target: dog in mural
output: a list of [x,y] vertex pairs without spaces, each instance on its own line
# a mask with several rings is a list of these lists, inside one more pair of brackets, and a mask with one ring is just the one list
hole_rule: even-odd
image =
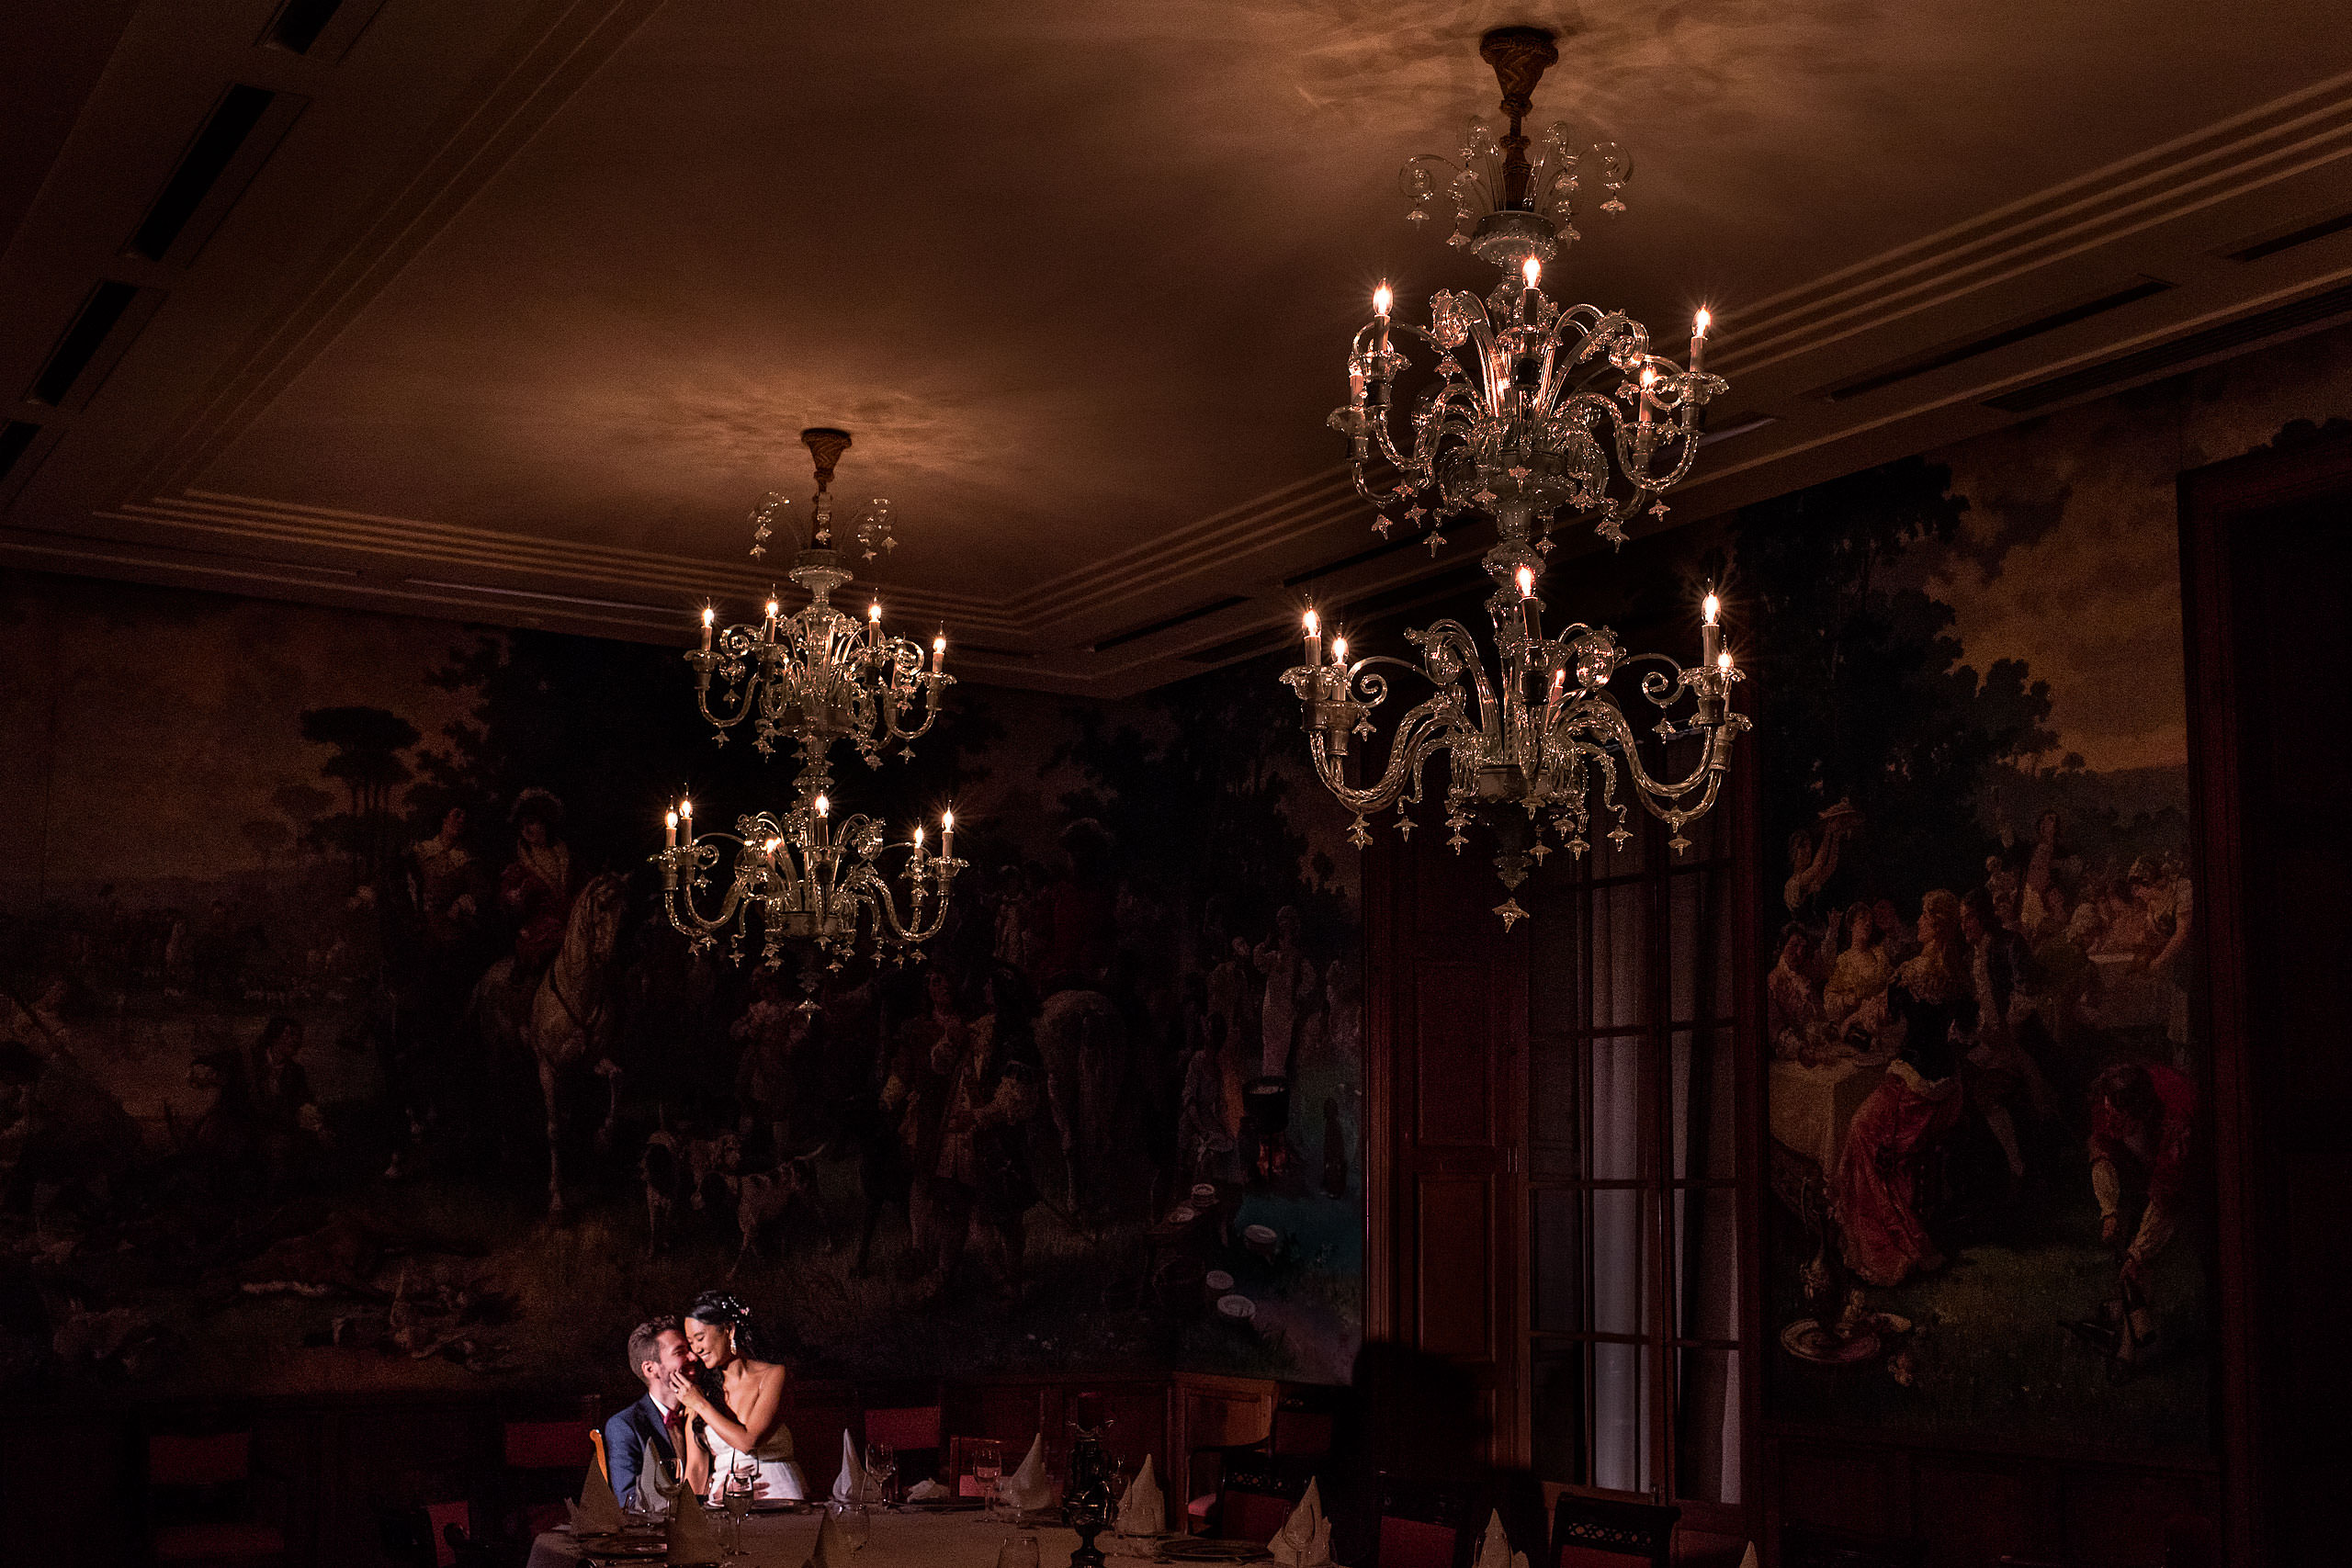
[[536,1064],[545,1112],[548,1145],[549,1215],[560,1219],[564,1213],[562,1173],[562,1100],[571,1070],[586,1061],[607,1081],[607,1109],[595,1135],[598,1148],[608,1147],[618,1115],[620,1071],[607,1055],[618,1032],[619,1010],[614,986],[614,963],[625,905],[622,878],[608,872],[589,881],[572,904],[559,947],[527,995],[514,980],[514,958],[503,958],[492,965],[475,988],[471,1010],[490,1052],[525,1051]]

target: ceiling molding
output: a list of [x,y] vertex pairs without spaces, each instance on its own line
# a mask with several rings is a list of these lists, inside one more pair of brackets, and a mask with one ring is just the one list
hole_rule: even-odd
[[1728,377],[1744,376],[2118,240],[2352,155],[2352,73],[2324,81],[1773,296],[1725,317],[1727,337],[1712,367]]
[[373,215],[335,243],[298,299],[246,341],[177,424],[150,451],[125,493],[162,495],[185,489],[386,288],[658,9],[663,0],[548,0],[471,85],[426,140],[430,152],[371,209]]

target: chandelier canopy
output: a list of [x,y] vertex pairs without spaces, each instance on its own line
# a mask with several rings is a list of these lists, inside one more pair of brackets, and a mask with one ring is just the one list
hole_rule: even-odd
[[[1334,637],[1327,663],[1318,612],[1306,612],[1304,662],[1281,676],[1299,697],[1317,776],[1356,816],[1351,840],[1369,843],[1364,814],[1394,805],[1405,833],[1430,760],[1446,754],[1449,840],[1459,852],[1474,814],[1485,816],[1501,843],[1495,863],[1508,894],[1496,910],[1508,927],[1525,915],[1514,890],[1550,850],[1547,830],[1577,856],[1589,848],[1597,820],[1618,844],[1629,836],[1618,775],[1687,849],[1680,829],[1714,805],[1736,735],[1749,724],[1729,705],[1737,670],[1723,644],[1718,595],[1704,596],[1700,663],[1686,669],[1664,654],[1626,654],[1611,630],[1577,623],[1546,637],[1537,588],[1556,513],[1590,515],[1603,538],[1622,543],[1625,522],[1686,475],[1696,454],[1700,410],[1727,384],[1702,368],[1710,314],[1700,310],[1682,366],[1652,353],[1647,329],[1621,311],[1555,304],[1539,288],[1544,266],[1579,237],[1573,220],[1588,178],[1606,193],[1600,210],[1614,215],[1631,167],[1612,143],[1573,152],[1565,126],[1551,127],[1533,164],[1521,125],[1542,72],[1558,58],[1550,33],[1507,28],[1485,36],[1480,54],[1496,68],[1510,129],[1500,137],[1474,121],[1458,166],[1427,155],[1408,162],[1402,177],[1414,221],[1425,221],[1442,186],[1456,206],[1453,242],[1502,270],[1487,298],[1450,289],[1432,296],[1429,328],[1392,320],[1393,294],[1384,282],[1348,356],[1351,400],[1329,421],[1351,439],[1356,488],[1379,510],[1383,535],[1398,521],[1425,528],[1433,552],[1447,520],[1474,510],[1494,518],[1498,538],[1483,558],[1499,666],[1492,675],[1473,634],[1453,619],[1408,634],[1420,663],[1384,657],[1349,660],[1345,637]],[[1372,714],[1388,696],[1383,665],[1422,675],[1435,692],[1399,718],[1385,769],[1361,787],[1348,781],[1350,739],[1373,737]],[[1659,713],[1653,736],[1702,741],[1689,774],[1654,777],[1640,754],[1641,739],[1609,690],[1620,674],[1637,674],[1640,694]],[[1393,334],[1419,338],[1437,351],[1434,377],[1410,403],[1401,439],[1394,428],[1392,390],[1410,364]]]
[[[739,816],[734,832],[697,831],[692,798],[681,796],[664,809],[666,843],[659,855],[664,906],[673,926],[704,948],[728,934],[732,956],[741,959],[756,921],[760,958],[775,968],[790,944],[837,967],[856,953],[863,931],[877,956],[901,958],[941,930],[955,874],[966,865],[953,856],[954,813],[944,812],[937,852],[929,852],[922,826],[902,844],[886,845],[882,825],[863,814],[834,822],[830,757],[832,742],[846,738],[870,766],[879,767],[885,747],[898,745],[904,760],[937,719],[939,694],[954,681],[944,672],[944,629],[932,640],[927,669],[920,645],[885,633],[878,597],[862,622],[831,604],[831,597],[854,579],[835,547],[836,522],[830,480],[852,437],[841,430],[815,427],[800,434],[814,460],[817,484],[808,538],[787,574],[810,601],[789,614],[771,596],[762,623],[718,627],[715,608],[703,610],[701,645],[684,656],[695,671],[697,706],[723,745],[729,728],[749,720],[762,754],[788,744],[799,753],[793,804],[784,811]],[[839,525],[854,533],[866,560],[894,547],[888,502],[876,499]],[[788,502],[772,492],[753,514],[752,557],[763,557],[779,522],[788,526]],[[732,845],[729,884],[713,913],[695,907]],[[882,865],[884,856],[903,852],[907,902],[903,917]],[[716,711],[710,699],[714,674],[725,688]]]

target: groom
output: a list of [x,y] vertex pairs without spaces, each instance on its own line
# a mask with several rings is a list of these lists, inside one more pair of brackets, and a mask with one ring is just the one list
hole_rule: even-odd
[[[696,1495],[707,1487],[707,1452],[689,1434],[687,1413],[676,1405],[670,1391],[672,1372],[690,1376],[696,1364],[685,1343],[678,1319],[665,1316],[641,1322],[628,1336],[626,1351],[630,1366],[647,1387],[646,1394],[609,1419],[603,1429],[613,1493],[625,1507],[632,1505],[631,1489],[639,1484],[644,1451],[650,1442],[660,1458],[675,1464],[683,1450],[688,1495]],[[658,1495],[649,1483],[638,1507],[659,1504]]]

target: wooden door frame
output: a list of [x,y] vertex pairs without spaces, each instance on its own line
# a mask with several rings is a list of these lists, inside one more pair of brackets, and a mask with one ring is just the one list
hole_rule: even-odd
[[2259,1389],[2264,1375],[2262,1278],[2257,1268],[2262,1216],[2251,1164],[2261,1145],[2248,1043],[2253,1034],[2246,942],[2238,677],[2230,550],[2234,528],[2252,514],[2352,490],[2352,431],[2331,431],[2289,446],[2274,446],[2179,475],[2177,484],[2194,875],[2207,996],[2205,1031],[2211,1059],[2216,1174],[2221,1350],[2218,1391],[2227,1560],[2244,1566],[2264,1562],[2261,1485],[2266,1441]]

